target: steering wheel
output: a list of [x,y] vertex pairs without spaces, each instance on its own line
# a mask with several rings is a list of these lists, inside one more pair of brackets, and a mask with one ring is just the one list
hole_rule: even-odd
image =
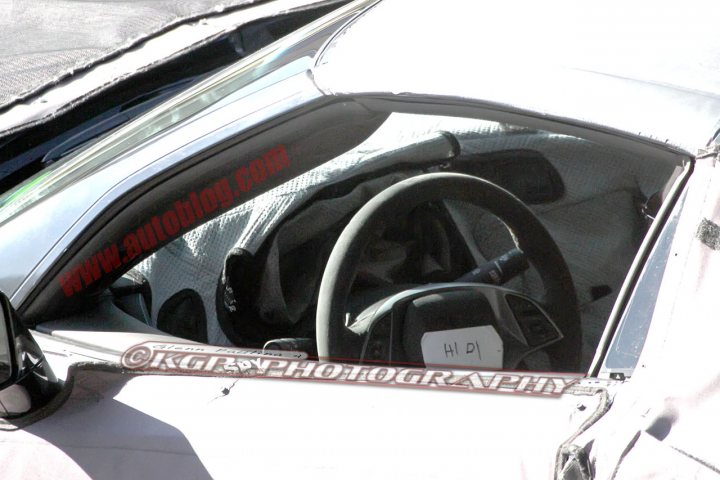
[[[581,325],[575,289],[566,263],[557,245],[536,216],[521,200],[495,184],[473,176],[453,173],[429,173],[406,179],[382,191],[360,209],[342,232],[331,253],[320,286],[316,320],[316,336],[319,359],[324,360],[354,359],[378,361],[454,365],[469,363],[478,367],[515,368],[531,352],[544,348],[555,371],[578,371],[580,363]],[[498,285],[462,282],[424,285],[408,289],[377,302],[361,313],[350,324],[346,304],[364,249],[387,226],[423,203],[444,200],[464,201],[479,206],[498,217],[510,230],[517,246],[540,275],[545,293],[541,302],[521,293]]]

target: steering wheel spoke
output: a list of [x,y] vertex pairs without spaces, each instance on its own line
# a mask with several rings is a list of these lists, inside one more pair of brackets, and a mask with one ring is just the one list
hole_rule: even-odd
[[[462,363],[462,351],[441,361],[435,365],[502,367],[516,368],[527,355],[561,340],[564,336],[538,302],[523,294],[513,290],[486,284],[464,283],[447,283],[419,286],[388,297],[367,308],[350,328],[363,339],[359,362],[374,362],[428,364],[423,345],[425,333],[459,331],[460,336],[486,335],[491,327],[502,342],[502,366],[479,361],[466,365]],[[464,354],[473,353],[484,354],[483,349],[493,347],[485,340],[464,338]],[[419,350],[411,345],[413,341],[422,345]]]

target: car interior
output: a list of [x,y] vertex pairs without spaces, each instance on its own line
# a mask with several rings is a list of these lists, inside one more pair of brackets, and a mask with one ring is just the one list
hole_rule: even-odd
[[587,370],[626,275],[668,188],[680,174],[680,165],[567,135],[480,119],[392,112],[355,147],[185,233],[133,266],[100,295],[87,302],[86,311],[37,325],[39,331],[100,330],[163,334],[208,344],[306,352],[312,357],[405,364],[537,370]]

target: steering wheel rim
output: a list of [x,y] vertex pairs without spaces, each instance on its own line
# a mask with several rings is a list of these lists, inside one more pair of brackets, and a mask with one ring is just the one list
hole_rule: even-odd
[[479,206],[498,217],[511,231],[516,243],[539,273],[545,292],[544,307],[563,335],[563,339],[546,349],[553,368],[559,371],[578,371],[580,365],[581,337],[581,325],[575,288],[567,265],[557,245],[535,214],[520,200],[511,193],[488,181],[469,175],[453,173],[429,173],[406,179],[380,192],[357,212],[337,240],[327,263],[320,286],[316,320],[316,336],[319,359],[341,359],[343,346],[350,341],[353,334],[344,324],[345,307],[363,252],[378,229],[384,228],[396,218],[427,202],[446,200],[464,201]]

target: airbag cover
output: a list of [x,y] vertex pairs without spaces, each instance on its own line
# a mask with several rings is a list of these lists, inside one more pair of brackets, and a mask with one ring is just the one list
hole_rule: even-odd
[[408,306],[405,315],[405,321],[403,329],[403,345],[407,358],[411,362],[424,363],[422,347],[423,339],[427,332],[436,332],[482,326],[492,326],[494,322],[494,313],[487,299],[473,291],[452,291],[435,293],[413,300]]

